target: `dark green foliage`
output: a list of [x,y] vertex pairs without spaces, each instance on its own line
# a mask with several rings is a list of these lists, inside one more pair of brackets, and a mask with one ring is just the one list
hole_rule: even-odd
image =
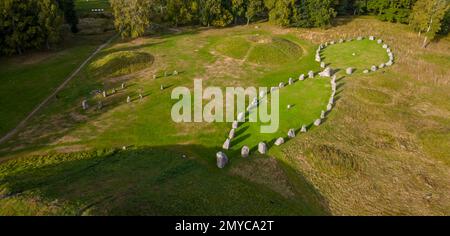
[[74,0],[57,0],[59,7],[63,12],[65,21],[69,24],[73,33],[77,33],[78,31],[78,26],[77,28],[78,22],[78,18],[75,8]]
[[0,54],[13,54],[15,53],[22,54],[25,50],[33,48],[39,48],[45,45],[48,49],[51,44],[56,42],[59,38],[60,28],[62,21],[62,15],[58,8],[57,3],[53,0],[30,0],[26,1],[16,0],[2,0],[0,3],[0,28],[1,32],[0,37]]
[[386,21],[393,22],[408,23],[409,16],[412,8],[416,0],[377,0],[373,1],[367,1],[367,10],[377,15],[381,20]]

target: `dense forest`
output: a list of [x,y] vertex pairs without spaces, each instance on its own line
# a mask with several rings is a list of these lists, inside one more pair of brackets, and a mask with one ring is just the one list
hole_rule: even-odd
[[[333,19],[339,15],[376,15],[380,20],[408,24],[416,31],[424,36],[424,46],[439,33],[444,34],[448,33],[450,20],[449,0],[110,0],[113,12],[116,29],[124,37],[137,37],[143,35],[148,27],[153,23],[165,23],[175,26],[197,25],[206,26],[224,27],[236,24],[248,24],[256,21],[267,20],[277,25],[288,27],[326,27],[332,25]],[[0,36],[1,54],[23,53],[26,49],[48,47],[59,40],[62,33],[62,25],[69,25],[72,32],[76,34],[78,20],[74,7],[74,0],[1,0],[0,5]]]

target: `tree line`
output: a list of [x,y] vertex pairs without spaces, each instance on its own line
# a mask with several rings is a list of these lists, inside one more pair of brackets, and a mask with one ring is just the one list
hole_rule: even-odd
[[[110,0],[116,29],[124,37],[140,37],[152,23],[162,23],[177,26],[193,25],[223,27],[235,24],[248,24],[256,21],[265,20],[284,27],[324,27],[329,26],[337,15],[375,15],[381,20],[408,24],[423,37],[425,47],[438,33],[445,34],[450,30],[450,19],[449,0]],[[0,54],[22,54],[26,49],[49,47],[61,38],[63,22],[69,24],[72,32],[77,33],[78,18],[75,9],[74,0],[0,0]]]
[[415,30],[424,36],[424,46],[439,33],[448,34],[450,21],[449,0],[110,0],[114,14],[116,27],[123,37],[136,37],[142,35],[150,23],[168,23],[174,26],[193,25],[224,27],[234,24],[248,24],[255,21],[266,20],[278,25],[286,27],[322,27],[329,26],[334,18],[338,15],[376,15],[380,20],[408,24]]
[[70,25],[71,31],[75,33],[78,31],[77,27],[78,21],[73,0],[0,0],[0,54],[22,54],[25,50],[45,47],[49,49],[51,45],[59,41],[61,34],[62,24],[65,22]]

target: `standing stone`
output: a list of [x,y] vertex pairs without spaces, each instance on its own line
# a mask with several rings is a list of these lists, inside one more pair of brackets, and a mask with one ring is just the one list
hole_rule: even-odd
[[327,111],[330,112],[332,110],[333,106],[330,102],[327,106]]
[[307,131],[307,126],[306,125],[302,125],[301,131],[302,133],[306,133]]
[[376,39],[375,38],[374,36],[370,36],[369,39],[370,40],[372,41]]
[[315,57],[316,62],[321,62],[321,57],[319,53],[317,53]]
[[290,104],[289,105],[288,103],[287,108],[289,111],[292,107],[292,105]]
[[258,145],[258,152],[261,154],[266,154],[267,152],[267,147],[266,143],[262,142],[261,141]]
[[157,79],[157,75],[155,73],[153,76],[154,81],[155,80]]
[[102,93],[104,98],[108,97],[107,96],[107,92],[106,91],[102,91],[104,92]]
[[294,82],[292,78],[289,78],[289,85],[292,85]]
[[308,77],[311,79],[314,78],[314,72],[313,71],[309,71],[308,73]]
[[277,87],[271,87],[271,90],[269,91],[273,92],[279,88]]
[[379,39],[377,41],[378,44],[382,44],[383,42],[383,40]]
[[356,39],[359,41],[363,40],[363,38],[364,37],[360,36]]
[[130,103],[131,101],[131,97],[129,95],[127,98],[127,103]]
[[316,126],[320,126],[322,121],[321,119],[317,119],[316,121],[315,119],[314,125]]
[[299,81],[304,81],[305,79],[305,75],[303,74],[302,73],[299,77]]
[[233,139],[235,136],[235,129],[231,129],[231,130],[229,134],[229,139]]
[[241,155],[244,159],[245,158],[249,157],[250,151],[249,147],[245,146],[243,146],[243,148],[241,150]]
[[295,138],[296,134],[295,135],[295,130],[294,129],[290,129],[288,132],[288,137],[291,138]]
[[142,100],[143,99],[143,95],[141,94],[139,94],[139,99]]
[[371,71],[374,72],[378,70],[377,66],[374,65],[371,67]]
[[284,138],[281,137],[277,139],[274,144],[277,146],[280,146],[285,143],[285,142]]
[[126,86],[125,83],[122,83],[121,86],[122,89],[125,89]]
[[164,72],[164,77],[167,77],[168,75],[167,71]]
[[265,90],[261,90],[259,94],[259,96],[261,99],[265,97],[266,95],[266,91]]
[[369,73],[369,70],[366,69],[362,72],[365,74]]
[[285,83],[284,82],[280,82],[279,87],[280,88],[284,88],[285,87]]
[[87,110],[89,107],[87,100],[83,100],[82,103],[82,108],[83,110]]
[[221,152],[219,152],[216,154],[217,164],[218,168],[222,169],[223,168],[226,166],[228,162],[228,158],[225,153]]
[[353,73],[353,68],[350,67],[346,69],[347,76],[348,75],[354,74]]
[[223,149],[226,150],[228,150],[230,147],[231,141],[228,137],[228,140],[227,138],[223,145]]
[[322,77],[331,77],[332,71],[330,67],[327,67],[323,72],[319,73],[319,76]]
[[238,121],[233,121],[232,125],[232,129],[237,129],[238,127]]
[[246,113],[242,112],[238,114],[237,120],[240,122],[244,122],[245,120],[245,114]]
[[173,75],[177,76],[179,74],[177,70],[176,69],[173,73]]
[[387,44],[383,44],[382,48],[383,47],[385,49],[387,49],[389,46]]
[[387,53],[391,53],[391,49],[389,48],[387,48],[386,51]]
[[383,63],[379,65],[380,70],[381,69],[385,67],[385,64]]
[[386,65],[387,66],[392,66],[393,65],[393,61],[391,60],[387,62]]
[[161,91],[165,90],[164,89],[164,85],[161,85],[160,88]]
[[325,115],[326,115],[325,111],[324,112],[322,109],[321,114],[320,118],[322,119],[325,119]]
[[333,45],[335,44],[335,41],[331,41],[330,44]]
[[321,62],[320,66],[321,68],[325,68],[326,66],[325,62]]

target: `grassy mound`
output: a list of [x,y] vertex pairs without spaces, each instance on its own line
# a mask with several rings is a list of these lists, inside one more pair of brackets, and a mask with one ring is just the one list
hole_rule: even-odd
[[261,36],[237,36],[223,39],[224,40],[219,41],[215,49],[220,53],[224,55],[235,59],[244,60],[249,62],[267,66],[270,65],[274,66],[288,64],[299,60],[302,55],[302,49],[295,43],[287,39],[277,37]]
[[96,77],[112,77],[124,75],[136,72],[143,69],[151,66],[154,60],[152,55],[144,52],[130,51],[122,51],[118,52],[111,53],[99,59],[94,62],[89,66],[89,73]]
[[226,56],[236,59],[244,59],[247,53],[250,49],[252,44],[244,37],[229,37],[231,38],[226,38],[220,41],[218,45],[216,46],[216,50],[220,53]]
[[257,41],[253,49],[249,54],[248,59],[249,62],[265,65],[281,65],[286,64],[297,61],[301,58],[302,54],[302,49],[295,43],[289,40],[281,38],[274,37],[274,38],[265,39],[261,39]]

